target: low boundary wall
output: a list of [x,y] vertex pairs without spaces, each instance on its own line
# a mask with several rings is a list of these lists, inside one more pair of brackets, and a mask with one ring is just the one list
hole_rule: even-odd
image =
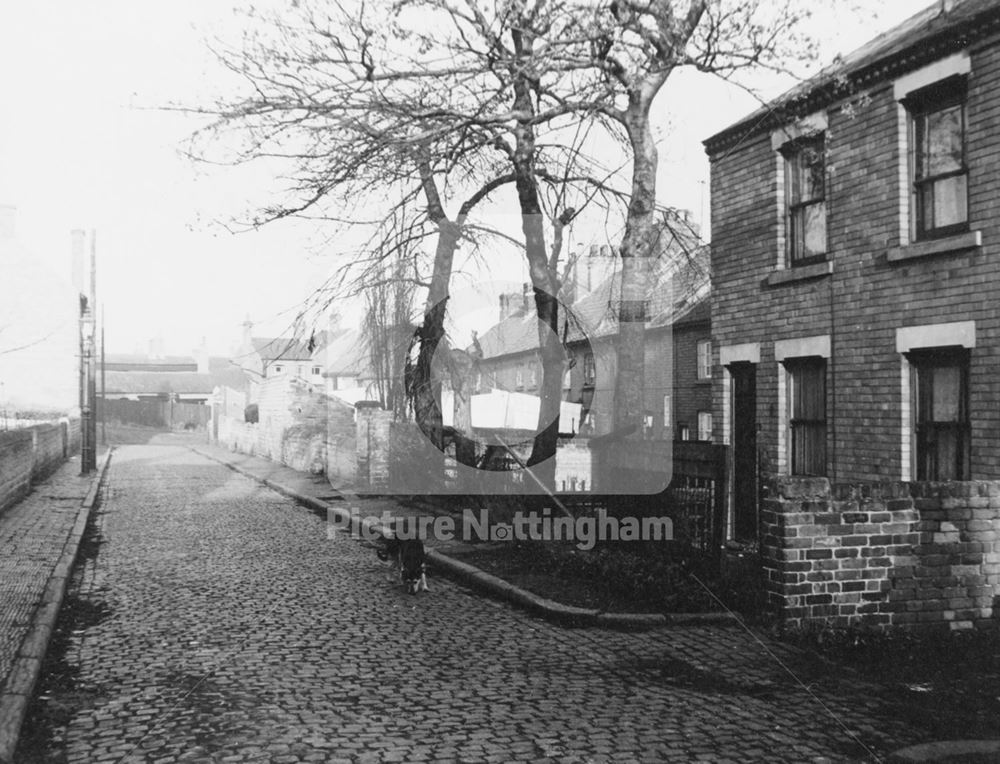
[[887,483],[872,485],[830,485],[826,479],[776,478],[762,509],[762,554],[767,575],[768,601],[788,625],[818,624],[841,627],[855,625],[955,630],[998,627],[1000,616],[1000,481]]
[[50,475],[73,454],[79,452],[81,440],[80,419],[67,419],[56,423],[46,423],[20,429],[0,432],[0,512],[16,503],[29,493],[33,484],[43,480]]

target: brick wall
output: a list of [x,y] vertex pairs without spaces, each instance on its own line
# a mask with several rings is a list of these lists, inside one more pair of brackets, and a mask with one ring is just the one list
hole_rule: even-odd
[[80,447],[80,419],[73,419],[54,424],[43,424],[16,430],[0,432],[0,511],[16,503],[30,492],[32,484],[46,478],[62,465],[68,456],[78,452]]
[[[760,342],[760,363],[757,368],[757,419],[760,424],[759,441],[771,464],[777,464],[777,381],[779,368],[774,358],[774,341],[825,334],[832,338],[827,387],[829,477],[835,480],[885,481],[903,477],[901,358],[894,345],[897,327],[975,320],[977,342],[971,358],[970,397],[973,479],[1000,480],[1000,382],[1000,316],[994,294],[1000,276],[1000,133],[994,128],[1000,112],[1000,48],[995,41],[972,50],[968,97],[969,229],[982,232],[982,247],[890,263],[886,250],[901,245],[909,196],[900,184],[900,167],[909,161],[900,138],[900,110],[889,81],[869,89],[864,100],[854,95],[851,110],[841,101],[826,108],[828,258],[834,267],[831,275],[770,286],[765,281],[775,269],[784,249],[781,164],[766,132],[712,156],[713,331],[717,346]],[[717,440],[721,435],[725,388],[717,381],[713,391]]]
[[34,463],[32,469],[32,482],[41,480],[52,474],[65,460],[69,454],[69,435],[68,424],[45,424],[31,428],[34,436]]
[[894,483],[831,486],[826,479],[781,478],[774,481],[762,512],[762,549],[768,581],[769,603],[791,625],[820,624],[838,627],[861,624],[882,629],[897,626],[913,629],[955,630],[998,627],[1000,612],[994,608],[1000,589],[1000,482]]
[[[654,418],[654,437],[668,439],[677,438],[678,424],[687,424],[690,430],[692,440],[698,437],[697,414],[701,411],[712,412],[712,380],[698,380],[697,375],[697,343],[702,340],[711,339],[711,325],[708,321],[677,326],[673,330],[674,357],[673,362],[673,407],[671,427],[668,431],[663,431],[662,395],[658,406],[653,407],[654,400],[647,404],[649,409],[658,413]],[[660,428],[658,435],[656,426]]]
[[34,464],[33,436],[29,430],[17,430],[0,433],[0,510],[17,502],[30,491],[32,469]]
[[361,406],[357,408],[356,427],[357,478],[360,484],[369,489],[383,489],[389,487],[390,435],[390,429],[392,421],[392,412],[371,406]]

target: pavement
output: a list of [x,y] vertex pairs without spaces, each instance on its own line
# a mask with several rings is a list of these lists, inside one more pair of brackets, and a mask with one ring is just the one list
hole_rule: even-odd
[[819,661],[812,655],[734,624],[674,624],[648,631],[605,630],[595,625],[567,629],[448,578],[432,578],[431,592],[409,596],[371,548],[343,533],[330,537],[322,513],[169,439],[161,443],[116,448],[88,533],[92,549],[79,558],[67,592],[68,607],[31,708],[15,761],[116,762],[328,762],[879,761],[894,749],[930,741],[865,678]]
[[0,762],[11,761],[22,721],[40,672],[43,658],[56,621],[81,538],[97,495],[98,486],[109,452],[99,458],[97,475],[80,476],[80,456],[71,458],[20,502],[0,514],[0,610]]

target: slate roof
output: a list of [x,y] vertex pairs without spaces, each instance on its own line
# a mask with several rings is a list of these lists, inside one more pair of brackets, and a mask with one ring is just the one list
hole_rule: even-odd
[[208,375],[195,372],[155,371],[127,371],[105,370],[105,385],[107,394],[140,394],[147,395],[165,392],[196,394],[210,394],[216,386],[226,386],[238,389],[244,385],[245,377],[243,371],[224,358],[214,357],[210,359]]
[[308,361],[312,359],[313,353],[309,351],[306,341],[286,338],[274,338],[252,337],[251,342],[254,349],[264,361]]
[[[659,272],[652,275],[657,285],[652,291],[651,316],[647,323],[649,329],[708,319],[710,275],[709,250],[708,246],[700,246],[691,253],[678,255],[679,260],[664,260],[660,262]],[[620,292],[620,275],[616,274],[601,284],[591,293],[575,303],[567,311],[561,307],[560,323],[564,325],[568,312],[569,326],[565,333],[566,343],[616,335],[618,330],[617,312],[615,308]],[[533,310],[525,314],[512,316],[493,326],[478,339],[485,359],[531,351],[538,348],[537,320]],[[671,304],[657,301],[656,296],[672,294]],[[666,286],[668,278],[672,282],[669,291]]]
[[127,371],[197,371],[197,360],[192,356],[165,356],[154,358],[141,354],[108,353],[105,357],[105,366],[106,370]]
[[709,154],[724,150],[749,136],[784,125],[791,119],[809,114],[861,89],[897,76],[967,47],[974,41],[1000,30],[1000,4],[995,0],[956,0],[952,9],[944,13],[941,0],[933,4],[849,54],[793,88],[772,102],[709,138],[704,143]]
[[325,371],[327,376],[371,376],[370,356],[360,331],[356,329],[349,329],[329,343],[326,349],[328,364]]

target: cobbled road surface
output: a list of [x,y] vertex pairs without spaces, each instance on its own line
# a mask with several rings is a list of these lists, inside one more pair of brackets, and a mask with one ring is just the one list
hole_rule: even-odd
[[[124,762],[717,761],[867,761],[907,742],[913,731],[899,728],[869,700],[862,679],[837,676],[778,643],[762,643],[736,625],[688,626],[638,634],[554,626],[435,576],[429,594],[407,595],[369,547],[349,537],[328,538],[324,520],[294,502],[181,446],[128,446],[115,451],[96,525],[99,550],[79,563],[71,594],[105,616],[74,633],[64,656],[74,675],[73,713],[51,733],[53,760],[73,762]],[[778,663],[779,659],[800,677],[801,684]]]

